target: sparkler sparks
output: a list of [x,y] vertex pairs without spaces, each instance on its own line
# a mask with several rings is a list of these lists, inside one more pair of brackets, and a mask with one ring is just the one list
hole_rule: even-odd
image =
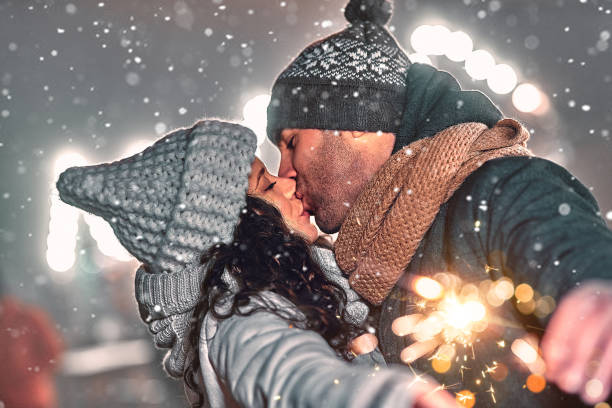
[[425,379],[423,374],[417,374],[417,373],[413,368],[411,365],[408,365],[414,377],[412,381],[408,384],[408,388],[412,387],[415,384],[420,382],[423,383],[427,383],[427,380]]
[[460,370],[462,381],[464,380],[464,370],[468,370],[472,369],[463,365],[461,365]]
[[490,388],[485,392],[489,392],[494,403],[496,403],[495,395],[495,391],[492,385],[493,384],[490,384]]
[[471,391],[467,390],[463,390],[458,393],[456,393],[456,401],[461,405],[464,407],[468,408],[472,408],[475,404],[476,401],[475,396]]
[[[491,401],[496,404],[499,396],[492,383],[505,381],[509,372],[509,367],[498,359],[485,363],[476,358],[475,345],[490,343],[488,350],[493,349],[505,354],[507,349],[524,364],[530,374],[524,387],[533,392],[540,392],[547,386],[543,376],[545,368],[544,362],[538,352],[538,340],[529,336],[517,339],[493,338],[479,335],[490,326],[517,329],[527,328],[503,317],[504,313],[494,313],[502,304],[514,298],[517,309],[524,314],[534,313],[538,317],[551,313],[556,305],[551,297],[543,296],[524,283],[517,286],[506,276],[496,280],[486,279],[480,282],[464,284],[458,276],[448,273],[437,273],[432,278],[421,276],[413,277],[408,285],[420,299],[412,295],[407,297],[415,313],[399,317],[392,322],[392,332],[398,336],[409,336],[415,341],[403,349],[399,358],[408,365],[422,357],[427,357],[434,372],[440,374],[448,373],[455,363],[462,382],[452,386],[440,385],[435,390],[443,390],[467,382],[492,395]],[[474,407],[476,394],[468,389],[455,393],[457,402],[464,407]],[[413,371],[415,377],[411,384],[427,380]],[[500,271],[487,265],[486,272],[490,274]],[[457,350],[462,345],[463,351]],[[474,370],[466,375],[467,370]]]

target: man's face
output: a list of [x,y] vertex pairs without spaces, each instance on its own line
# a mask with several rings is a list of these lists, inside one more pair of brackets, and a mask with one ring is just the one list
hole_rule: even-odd
[[374,148],[374,153],[368,153],[369,140],[356,138],[354,132],[311,129],[283,129],[279,143],[281,158],[279,177],[291,177],[296,179],[296,196],[302,199],[305,210],[315,216],[315,222],[324,233],[333,233],[338,231],[350,207],[354,202],[369,179],[390,154],[393,143],[382,160],[372,160],[378,151]]

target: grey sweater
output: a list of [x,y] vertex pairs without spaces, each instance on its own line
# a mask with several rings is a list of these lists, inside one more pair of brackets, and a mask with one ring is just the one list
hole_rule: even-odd
[[[201,370],[201,387],[206,399],[206,406],[218,408],[240,406],[249,407],[411,407],[413,400],[410,387],[414,377],[406,367],[387,368],[365,364],[356,365],[340,360],[322,337],[313,331],[292,327],[282,318],[270,312],[260,311],[248,316],[233,316],[218,322],[210,313],[204,319],[200,336],[199,350]],[[271,292],[263,292],[264,302],[272,302],[286,312],[289,316],[299,312],[294,305],[279,295]],[[260,304],[261,300],[252,300],[248,308]]]
[[[379,350],[358,357],[350,363],[339,359],[334,351],[320,335],[312,331],[290,326],[287,321],[271,312],[258,311],[248,316],[237,315],[218,321],[210,313],[205,316],[201,329],[198,353],[200,358],[200,386],[205,399],[205,406],[216,408],[240,406],[251,407],[361,407],[412,406],[410,385],[415,378],[407,367],[387,368]],[[199,296],[199,286],[206,270],[205,266],[193,264],[175,274],[154,274],[141,267],[136,275],[136,295],[143,318],[148,325],[158,347],[169,349],[164,366],[169,374],[180,378],[188,356],[184,336],[192,315],[192,309]],[[363,324],[370,310],[349,286],[347,280],[338,269],[332,251],[315,247],[313,253],[327,280],[333,282],[345,290],[348,302],[344,319],[356,325]],[[283,317],[301,317],[299,310],[285,298],[272,292],[264,292],[243,310],[267,304],[284,311]],[[229,305],[233,291],[237,288],[228,273],[222,277],[233,289],[218,306],[220,312]],[[187,399],[191,402],[196,401],[196,396],[186,388]]]

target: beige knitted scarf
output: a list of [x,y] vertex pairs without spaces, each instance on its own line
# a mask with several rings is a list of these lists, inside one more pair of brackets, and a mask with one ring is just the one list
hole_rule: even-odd
[[434,136],[416,141],[394,154],[373,177],[350,210],[340,230],[334,249],[338,265],[348,275],[351,287],[371,303],[380,304],[392,289],[411,260],[425,234],[433,222],[442,204],[448,200],[468,176],[488,160],[509,156],[532,156],[526,145],[530,133],[519,123],[511,119],[503,119],[490,129],[483,123],[464,123],[447,128]]

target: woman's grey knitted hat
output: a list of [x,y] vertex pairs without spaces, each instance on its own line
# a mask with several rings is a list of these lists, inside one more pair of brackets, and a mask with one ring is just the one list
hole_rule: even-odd
[[173,131],[140,153],[116,162],[91,166],[70,168],[61,174],[57,186],[61,199],[67,203],[104,218],[109,222],[122,245],[140,261],[146,264],[155,272],[173,272],[181,270],[199,253],[218,242],[229,243],[241,210],[245,206],[249,175],[257,143],[255,134],[245,127],[232,123],[204,120],[190,127]]

